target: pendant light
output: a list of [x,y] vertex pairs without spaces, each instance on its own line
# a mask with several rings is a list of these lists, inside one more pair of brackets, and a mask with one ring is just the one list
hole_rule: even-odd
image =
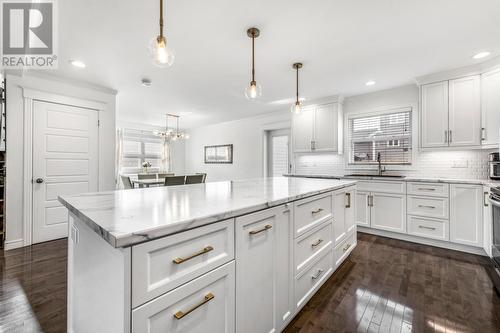
[[[175,141],[183,139],[189,139],[189,135],[186,133],[180,131],[179,128],[179,120],[180,116],[172,114],[166,114],[166,122],[165,131],[154,131],[154,134],[161,137],[167,141]],[[168,121],[169,117],[177,119],[176,120],[176,128],[174,129],[169,128]]]
[[259,29],[252,27],[247,30],[247,34],[252,40],[252,79],[249,86],[245,90],[245,96],[250,100],[254,100],[258,98],[262,95],[262,87],[255,80],[255,50],[254,52],[255,44],[255,38],[259,37],[260,33]]
[[291,112],[297,114],[301,113],[302,109],[302,104],[299,99],[299,69],[303,68],[303,63],[295,63],[291,66],[296,70],[296,99],[295,103],[291,106]]
[[160,28],[160,34],[152,39],[149,46],[149,51],[151,59],[154,64],[159,67],[168,67],[172,65],[174,61],[175,56],[172,50],[168,48],[167,40],[163,33],[164,27],[163,12],[163,0],[160,0],[160,18],[159,22]]

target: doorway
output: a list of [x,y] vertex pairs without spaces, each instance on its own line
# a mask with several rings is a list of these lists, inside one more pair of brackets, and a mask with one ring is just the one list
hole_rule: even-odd
[[277,177],[291,172],[290,151],[290,129],[281,129],[279,130],[274,130],[268,131],[267,136],[267,150],[268,154],[267,161],[267,177]]
[[79,107],[39,101],[33,101],[33,138],[32,163],[33,217],[33,243],[37,243],[65,237],[68,233],[68,210],[58,202],[58,195],[68,195],[86,192],[94,192],[98,190],[98,111]]

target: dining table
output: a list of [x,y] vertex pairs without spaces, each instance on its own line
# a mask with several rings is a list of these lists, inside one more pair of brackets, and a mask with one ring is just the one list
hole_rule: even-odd
[[157,178],[152,178],[150,179],[130,179],[130,180],[135,187],[136,184],[140,186],[139,187],[143,186],[144,187],[149,187],[152,185],[156,186],[157,185],[164,185],[165,181],[165,178],[161,178],[155,179]]

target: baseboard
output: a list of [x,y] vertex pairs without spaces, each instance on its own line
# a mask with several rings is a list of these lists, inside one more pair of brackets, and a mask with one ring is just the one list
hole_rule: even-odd
[[401,234],[393,232],[375,229],[363,227],[358,225],[357,228],[358,231],[370,234],[387,237],[410,242],[427,245],[448,249],[484,256],[487,256],[487,253],[483,250],[485,249],[465,245],[430,239],[425,238],[406,234]]
[[22,239],[18,239],[16,240],[6,241],[4,245],[6,251],[22,247],[24,246],[24,240]]

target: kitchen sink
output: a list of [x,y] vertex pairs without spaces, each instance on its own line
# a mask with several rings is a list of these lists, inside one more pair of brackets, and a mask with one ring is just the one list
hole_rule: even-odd
[[373,174],[348,174],[350,175],[345,175],[345,177],[364,177],[383,178],[405,178],[405,176],[401,175],[389,175],[385,174],[381,175]]

